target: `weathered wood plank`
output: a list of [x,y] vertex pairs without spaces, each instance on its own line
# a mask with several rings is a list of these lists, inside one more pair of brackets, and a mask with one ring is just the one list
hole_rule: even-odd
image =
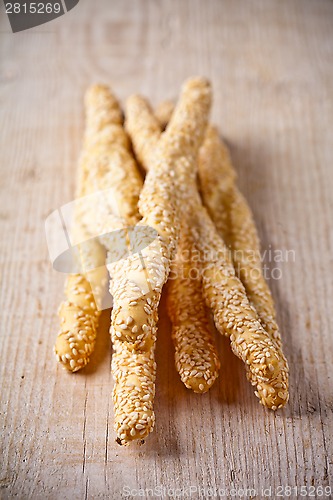
[[[13,35],[4,14],[0,24],[1,75],[0,86],[2,131],[1,164],[0,258],[1,280],[1,422],[3,426],[0,486],[2,498],[117,498],[128,488],[179,487],[255,489],[257,497],[262,497],[262,488],[272,487],[276,496],[278,485],[328,486],[332,480],[332,434],[333,384],[331,372],[333,345],[329,322],[332,311],[332,206],[333,40],[332,36],[333,4],[330,0],[279,1],[257,0],[227,2],[195,0],[89,2],[82,0],[76,8],[63,17],[37,29]],[[264,251],[290,250],[288,262],[266,261],[271,273],[282,272],[282,279],[270,279],[291,368],[291,399],[287,410],[273,414],[261,409],[246,381],[242,364],[232,355],[225,339],[218,340],[222,363],[221,377],[208,395],[193,395],[183,387],[174,369],[168,322],[163,303],[157,353],[156,430],[143,447],[123,450],[114,443],[107,311],[92,363],[81,373],[70,376],[57,367],[51,350],[57,329],[56,309],[62,297],[63,276],[54,273],[48,260],[44,234],[45,216],[73,198],[76,166],[83,127],[82,96],[87,85],[95,80],[110,83],[121,98],[139,90],[156,102],[176,95],[183,80],[191,74],[204,74],[212,80],[215,94],[213,117],[229,142],[240,185],[254,211]]]

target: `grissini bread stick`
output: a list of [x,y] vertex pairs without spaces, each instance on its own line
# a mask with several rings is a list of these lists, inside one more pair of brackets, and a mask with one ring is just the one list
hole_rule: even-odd
[[95,205],[90,212],[82,215],[90,231],[97,233],[109,251],[112,249],[110,240],[113,246],[115,242],[112,231],[134,224],[140,219],[137,206],[140,192],[143,183],[135,161],[131,154],[129,139],[122,126],[122,114],[117,100],[106,86],[100,85],[94,85],[88,89],[85,98],[86,122],[85,145],[81,160],[88,177],[88,181],[92,191],[100,193],[94,199]]
[[246,364],[248,377],[252,385],[256,386],[255,394],[263,405],[274,410],[285,405],[288,400],[288,365],[280,347],[263,328],[256,311],[251,305],[247,296],[243,285],[236,275],[228,250],[219,236],[214,225],[206,211],[202,209],[198,217],[193,217],[191,227],[203,260],[203,287],[205,298],[213,313],[215,325],[220,332],[229,336],[233,352]]
[[[168,277],[171,263],[175,254],[179,229],[179,219],[178,190],[174,189],[174,180],[175,170],[180,163],[185,163],[190,171],[195,165],[195,159],[205,131],[210,104],[210,86],[204,79],[191,79],[184,85],[178,105],[166,131],[159,142],[143,187],[140,195],[139,209],[143,218],[135,229],[144,227],[155,230],[156,234],[154,241],[141,251],[144,267],[134,266],[132,259],[124,259],[114,264],[113,286],[115,302],[112,320],[113,335],[123,342],[127,342],[127,348],[138,351],[146,351],[155,340],[156,334],[157,308],[160,300],[162,288]],[[129,117],[135,108],[136,96],[128,99],[126,111]],[[146,293],[147,282],[150,289]],[[131,288],[128,279],[134,284]]]
[[232,251],[235,270],[243,284],[251,304],[255,307],[263,327],[276,343],[281,347],[281,338],[276,321],[276,315],[272,296],[263,274],[260,258],[260,243],[251,209],[235,183],[236,177],[228,149],[220,137],[218,131],[215,127],[208,127],[204,142],[199,152],[199,174],[202,196],[211,217],[221,236]]
[[[232,229],[231,218],[231,205],[234,199],[236,173],[231,163],[229,152],[224,143],[219,138],[217,129],[210,125],[207,128],[204,141],[199,151],[198,166],[200,183],[199,188],[205,205],[208,209],[210,215],[220,235],[226,244],[232,248],[231,233]],[[174,108],[174,102],[167,100],[160,103],[156,108],[154,113],[163,131],[169,121]],[[253,238],[253,231],[251,227],[251,242]],[[238,227],[233,231],[236,233]]]
[[244,361],[247,367],[247,374],[251,384],[256,386],[255,394],[263,405],[274,410],[285,405],[288,400],[288,365],[280,346],[263,327],[256,311],[250,303],[243,285],[236,275],[234,267],[227,248],[217,232],[216,228],[207,211],[202,205],[194,181],[193,183],[193,199],[197,198],[198,210],[190,212],[191,218],[189,224],[192,229],[194,239],[202,256],[203,274],[203,289],[207,304],[212,309],[215,325],[220,332],[229,336],[233,352]]
[[[129,149],[129,140],[121,128],[121,116],[118,104],[108,89],[102,86],[93,86],[86,95],[86,106],[87,122],[85,142],[85,150],[81,159],[81,178],[94,189],[107,188],[116,179],[123,179],[118,159],[127,158],[121,148]],[[153,405],[154,382],[155,376],[154,351],[153,346],[141,358],[133,356],[125,347],[115,340],[112,362],[114,381],[113,397],[115,406],[115,426],[119,440],[123,443],[133,439],[145,437],[153,427],[154,420]],[[108,197],[103,196],[96,208],[98,214],[102,216],[97,232],[103,233],[118,227],[124,218],[132,222],[134,218],[139,218],[136,205],[142,182],[135,171],[131,172],[134,167],[133,159],[125,162],[126,174],[132,174],[133,181],[129,189],[119,200],[119,204],[123,211],[121,215],[123,219],[113,217],[114,213],[109,215]],[[111,235],[104,234],[100,237],[106,244],[112,241]],[[89,281],[79,276],[79,283],[89,287]],[[141,408],[141,413],[129,411],[133,405],[136,409]],[[87,214],[82,213],[77,222],[87,218]],[[83,203],[81,211],[90,207]],[[136,386],[129,383],[135,378]],[[112,240],[117,246],[117,236]],[[99,245],[95,240],[91,240],[92,244]],[[145,426],[141,425],[145,418]],[[91,308],[94,302],[89,302]],[[146,400],[148,393],[150,400]],[[95,232],[97,227],[92,227]],[[80,227],[77,223],[75,228]],[[95,222],[93,217],[91,223]],[[121,375],[126,372],[126,376]]]
[[[75,210],[74,241],[85,241],[92,235],[101,235],[104,244],[111,242],[117,244],[116,238],[109,234],[112,230],[123,226],[123,218],[129,223],[136,222],[139,218],[137,210],[137,203],[142,183],[134,162],[129,153],[129,140],[122,128],[122,115],[117,101],[105,86],[95,85],[90,88],[85,96],[86,124],[84,145],[79,164],[78,199]],[[100,274],[106,272],[102,265],[105,261],[105,251],[95,237],[79,245],[81,262],[90,271],[85,274],[72,275],[68,277],[66,288],[67,301],[61,304],[59,311],[61,322],[61,332],[57,339],[55,349],[57,357],[68,370],[76,371],[86,365],[94,347],[100,312],[95,300],[100,300],[101,287],[96,289],[96,283],[105,281],[105,277]],[[96,195],[94,209],[82,197],[99,190],[112,187],[112,208],[105,203],[110,197]],[[125,188],[123,180],[127,173],[130,179]],[[94,282],[94,290],[90,289]]]
[[[200,263],[193,256],[193,243],[190,232],[186,226],[186,221],[182,220],[181,224],[182,228],[176,256],[172,263],[171,274],[168,284],[167,302],[168,310],[172,323],[172,335],[174,342],[176,367],[185,386],[197,392],[206,392],[218,376],[219,364],[217,353],[202,294]],[[135,97],[130,110],[130,114],[126,120],[126,126],[131,136],[135,153],[140,155],[142,165],[146,170],[148,167],[158,140],[157,129],[161,127],[152,112],[147,101],[141,97]],[[142,144],[150,145],[151,150],[147,146],[142,150]],[[184,206],[184,212],[188,209]],[[154,131],[151,138],[150,133]]]
[[[93,149],[87,161],[90,181],[95,189],[107,189],[107,195],[102,198],[96,209],[100,219],[98,231],[102,234],[101,238],[108,251],[108,267],[111,276],[114,280],[114,253],[120,234],[111,232],[126,224],[135,224],[140,218],[137,206],[139,194],[143,184],[134,160],[131,155],[129,141],[121,123],[121,117],[119,105],[107,88],[94,85],[87,94],[86,103],[88,122],[94,124],[87,129],[93,137]],[[155,343],[150,344],[146,351],[137,352],[128,348],[127,343],[119,340],[117,335],[112,335],[113,340],[112,372],[114,380],[113,397],[114,405],[115,427],[118,443],[125,444],[136,439],[144,439],[153,429],[155,418],[153,410],[156,365],[154,358]],[[123,300],[124,290],[110,282],[110,289],[114,296],[114,304],[113,319],[117,317],[118,300]],[[135,273],[141,264],[136,255],[124,255],[122,259],[128,259],[132,263]],[[125,325],[130,326],[133,320],[128,315]],[[125,283],[130,286],[131,275]],[[113,217],[116,211],[119,219]],[[113,205],[116,198],[116,206]]]
[[[135,275],[140,273],[141,264],[140,256],[131,250],[127,231],[120,231],[128,226],[132,226],[139,222],[141,217],[138,208],[138,201],[143,182],[140,176],[134,159],[131,154],[129,140],[122,124],[122,118],[119,105],[115,98],[105,86],[94,86],[87,92],[86,99],[87,128],[86,139],[91,146],[87,148],[84,156],[89,174],[89,180],[95,191],[100,190],[101,194],[95,208],[96,212],[92,214],[87,214],[87,222],[92,231],[97,228],[100,239],[107,249],[107,266],[110,276],[110,291],[113,296],[113,303],[111,332],[113,342],[120,337],[116,333],[122,323],[119,319],[120,308],[118,303],[123,301],[127,290],[133,290],[136,299],[141,292],[135,285]],[[125,318],[124,323],[128,329],[131,324],[130,311]],[[134,298],[128,309],[133,307]],[[131,265],[128,274],[125,269]],[[143,311],[145,318],[148,314]],[[138,235],[142,239],[142,232]]]
[[[77,203],[74,210],[74,223],[72,237],[73,241],[85,242],[78,246],[78,256],[83,270],[81,274],[71,274],[66,278],[65,293],[67,300],[61,303],[58,312],[60,319],[60,331],[56,340],[54,349],[57,359],[67,371],[75,372],[87,365],[90,356],[94,349],[101,308],[101,303],[107,279],[107,271],[105,265],[105,249],[96,238],[91,238],[81,216],[81,205]],[[89,194],[90,186],[87,180],[88,174],[85,163],[82,159],[79,163],[78,177],[77,200]]]
[[107,274],[105,266],[105,249],[95,240],[91,240],[83,246],[80,252],[81,261],[89,262],[94,261],[94,263],[88,272],[83,274],[70,274],[66,280],[65,293],[67,300],[61,303],[58,312],[60,319],[60,330],[54,348],[57,359],[65,369],[74,372],[84,367],[89,361],[89,356],[93,352],[94,348],[100,313],[100,303],[102,299],[104,287],[107,280]]
[[[155,151],[161,135],[161,126],[159,121],[155,117],[149,104],[146,99],[139,95],[135,95],[128,99],[127,107],[128,111],[126,115],[125,127],[130,134],[135,140],[134,147],[135,151],[135,155],[144,169],[147,170],[154,159]],[[144,125],[142,128],[140,124]]]
[[117,435],[117,442],[123,446],[134,440],[139,439],[143,439],[153,430],[155,419],[153,408],[155,389],[156,363],[154,357],[154,348],[152,347],[146,351],[137,351],[130,350],[126,347],[126,343],[116,340],[113,345],[112,372],[115,382],[113,390],[113,398],[115,409],[115,428]]
[[167,297],[168,312],[172,323],[172,336],[175,348],[175,365],[185,386],[197,393],[203,393],[209,390],[218,376],[220,365],[209,317],[202,294],[201,267],[193,252],[194,247],[190,229],[184,224],[180,234],[177,253],[172,265],[170,278],[168,282]]

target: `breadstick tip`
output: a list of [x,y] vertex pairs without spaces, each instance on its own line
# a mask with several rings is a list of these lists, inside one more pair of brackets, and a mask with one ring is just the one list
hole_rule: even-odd
[[195,77],[191,77],[187,79],[184,83],[182,87],[182,92],[187,92],[193,90],[208,93],[206,94],[211,94],[212,90],[211,84],[209,80],[208,79],[204,77],[197,76]]

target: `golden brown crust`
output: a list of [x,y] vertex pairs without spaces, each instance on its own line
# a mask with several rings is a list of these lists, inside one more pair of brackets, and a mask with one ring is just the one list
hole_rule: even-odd
[[115,382],[113,393],[113,398],[115,410],[115,428],[118,438],[118,442],[123,445],[137,439],[145,439],[153,429],[155,421],[155,415],[153,409],[155,390],[156,365],[154,357],[154,347],[145,352],[137,352],[128,349],[124,343],[116,340],[113,345],[112,367],[112,371]]
[[255,307],[262,325],[274,342],[281,346],[281,338],[277,324],[274,303],[267,283],[263,275],[260,257],[260,244],[252,212],[246,200],[239,190],[236,184],[236,175],[231,162],[229,151],[220,137],[217,128],[209,127],[206,134],[205,140],[200,150],[199,163],[199,176],[203,200],[220,235],[231,250],[236,273],[241,280],[246,290],[247,295],[251,303]]

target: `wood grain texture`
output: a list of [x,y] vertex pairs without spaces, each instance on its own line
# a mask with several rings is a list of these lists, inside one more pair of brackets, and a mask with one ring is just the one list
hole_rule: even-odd
[[[1,60],[0,89],[2,134],[0,191],[1,353],[1,498],[65,499],[122,498],[125,488],[179,487],[256,489],[255,498],[262,498],[262,488],[272,487],[275,498],[277,485],[326,486],[332,483],[333,340],[330,328],[332,313],[332,225],[333,159],[332,136],[333,112],[333,2],[329,0],[241,0],[89,1],[82,0],[70,13],[42,27],[13,35],[1,5],[0,40]],[[121,98],[138,91],[150,97],[154,103],[177,95],[182,80],[196,73],[211,78],[215,97],[213,117],[229,143],[241,186],[254,212],[264,250],[291,250],[288,262],[266,262],[271,271],[277,266],[283,278],[270,280],[291,371],[291,400],[286,410],[274,414],[260,407],[246,380],[242,364],[231,354],[227,339],[217,339],[222,365],[220,378],[208,395],[194,395],[182,386],[174,366],[169,324],[162,303],[157,355],[156,429],[143,447],[123,449],[114,442],[108,326],[108,311],[103,314],[104,322],[90,366],[75,375],[64,373],[55,361],[52,349],[58,327],[56,308],[62,299],[64,277],[52,270],[47,253],[44,231],[45,216],[73,198],[76,167],[83,129],[83,92],[90,82],[110,83]],[[191,498],[205,498],[203,492],[195,492]]]

